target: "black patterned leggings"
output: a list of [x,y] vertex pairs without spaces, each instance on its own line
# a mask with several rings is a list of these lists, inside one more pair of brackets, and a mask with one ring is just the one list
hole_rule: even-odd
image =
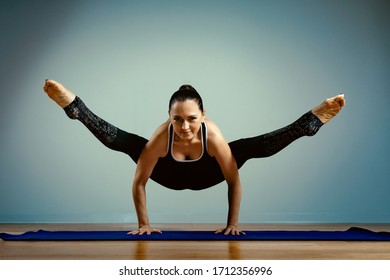
[[[228,143],[236,160],[238,168],[242,167],[245,162],[250,159],[268,157],[273,155],[280,151],[294,141],[303,136],[311,136],[316,134],[322,125],[322,122],[313,114],[309,111],[294,122],[287,126],[269,133],[254,137],[241,139]],[[88,109],[78,96],[74,101],[64,109],[67,115],[72,119],[77,119],[85,125],[101,143],[111,149],[122,152],[130,156],[136,164],[139,157],[148,140],[144,138],[134,134],[126,132],[110,124],[96,115]],[[199,184],[201,185],[194,189],[203,189],[214,185],[224,180],[224,179],[219,169],[205,167],[205,173]],[[171,189],[170,183],[165,180],[160,180],[159,176],[153,177],[153,173],[151,179]],[[214,171],[207,174],[207,170]],[[155,174],[161,174],[161,172],[155,172]]]

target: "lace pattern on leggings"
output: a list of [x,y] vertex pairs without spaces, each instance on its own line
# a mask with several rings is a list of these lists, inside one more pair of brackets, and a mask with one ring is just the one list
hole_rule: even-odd
[[323,124],[311,111],[309,111],[291,124],[269,133],[254,137],[241,139],[228,143],[236,160],[239,169],[247,160],[255,158],[262,158],[271,156],[277,153],[299,138],[305,136],[311,136],[315,135]]
[[268,133],[264,135],[264,144],[265,150],[268,155],[272,155],[276,153],[285,147],[292,142],[301,137],[306,136],[311,136],[315,135],[323,124],[310,110],[293,123],[283,128],[277,130],[273,132]]
[[109,147],[114,141],[116,139],[118,131],[117,127],[110,124],[97,116],[87,108],[83,101],[77,96],[74,101],[63,109],[69,118],[73,119],[77,119],[83,123],[103,144]]

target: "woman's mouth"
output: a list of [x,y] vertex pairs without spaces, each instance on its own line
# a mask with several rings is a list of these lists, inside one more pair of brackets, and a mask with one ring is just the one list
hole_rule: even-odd
[[190,135],[191,133],[191,131],[183,131],[182,130],[181,135],[186,136]]

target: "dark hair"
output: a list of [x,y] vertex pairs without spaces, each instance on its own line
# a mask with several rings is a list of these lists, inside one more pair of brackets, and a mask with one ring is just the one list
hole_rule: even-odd
[[178,101],[193,100],[195,100],[198,104],[199,108],[201,112],[204,112],[203,103],[202,99],[198,92],[191,85],[185,84],[180,87],[179,90],[174,93],[173,94],[170,99],[169,104],[169,111],[174,103]]

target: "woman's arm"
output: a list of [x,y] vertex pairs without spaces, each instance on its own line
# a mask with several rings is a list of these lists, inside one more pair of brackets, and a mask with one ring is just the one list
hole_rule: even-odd
[[133,199],[138,220],[138,229],[130,232],[132,234],[141,234],[141,235],[145,233],[150,234],[153,232],[161,232],[158,230],[152,229],[150,226],[149,220],[147,212],[146,201],[146,184],[158,159],[155,158],[145,147],[144,152],[142,152],[141,156],[138,162],[132,189]]
[[216,233],[220,233],[236,235],[243,233],[239,228],[238,222],[239,218],[239,213],[242,193],[242,189],[237,166],[235,159],[231,151],[229,146],[217,126],[210,121],[207,121],[208,127],[209,128],[208,149],[210,155],[215,157],[219,164],[228,186],[228,201],[229,207],[227,221],[227,226],[223,229],[216,230]]
[[138,161],[132,188],[133,199],[138,219],[138,229],[130,232],[130,234],[150,234],[154,232],[162,233],[159,229],[155,229],[151,228],[147,212],[146,201],[146,185],[159,158],[165,156],[167,151],[167,125],[163,124],[154,134],[146,145],[142,152]]

